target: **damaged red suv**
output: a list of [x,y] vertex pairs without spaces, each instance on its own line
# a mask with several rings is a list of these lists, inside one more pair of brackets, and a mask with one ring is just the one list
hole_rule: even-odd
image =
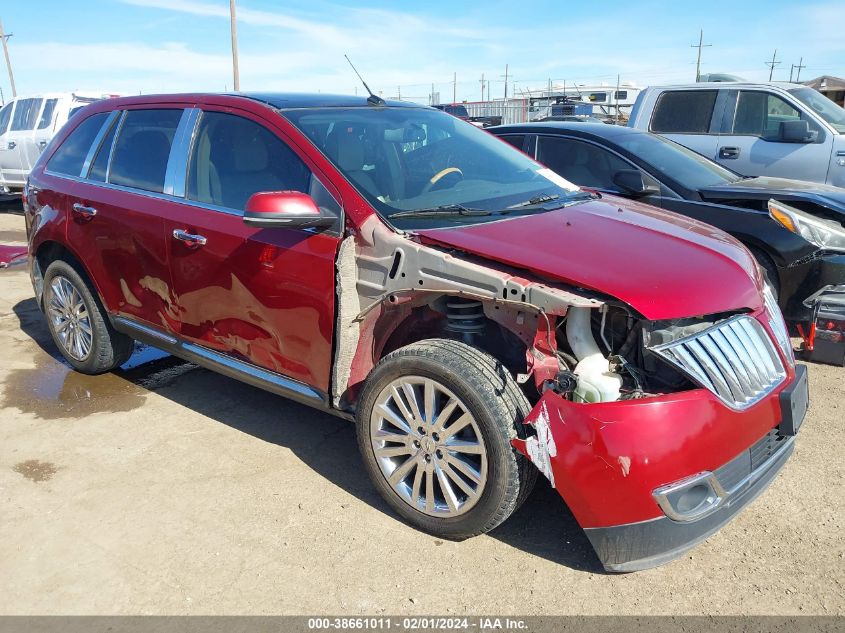
[[408,522],[438,536],[461,539],[492,530],[518,509],[541,472],[564,498],[608,570],[631,571],[664,563],[709,536],[766,488],[790,454],[808,403],[806,373],[795,362],[781,315],[753,258],[739,243],[717,229],[655,208],[578,189],[507,144],[465,122],[435,109],[379,99],[318,95],[242,94],[135,97],[97,102],[71,121],[43,153],[24,191],[32,281],[56,344],[72,367],[91,375],[112,370],[127,360],[136,340],[355,422],[364,466],[389,505]]

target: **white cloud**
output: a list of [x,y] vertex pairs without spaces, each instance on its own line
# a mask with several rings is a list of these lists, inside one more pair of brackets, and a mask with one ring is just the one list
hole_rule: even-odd
[[[413,11],[338,6],[327,0],[315,0],[305,9],[277,11],[253,9],[238,3],[241,85],[244,90],[270,90],[348,92],[361,88],[342,56],[348,53],[373,89],[394,97],[400,84],[403,97],[426,101],[433,80],[445,100],[451,98],[453,72],[458,72],[457,98],[478,98],[482,72],[498,96],[503,90],[501,75],[507,62],[519,88],[545,86],[547,78],[581,82],[601,80],[613,84],[617,73],[642,85],[693,80],[695,51],[688,47],[696,33],[678,32],[676,19],[663,6],[647,7],[640,3],[573,24],[556,24],[533,19],[507,26],[507,14],[481,12],[478,17],[465,13],[447,18],[425,13],[423,7]],[[210,90],[231,89],[231,62],[228,38],[228,4],[203,0],[121,0],[125,3],[145,8],[153,19],[212,20],[208,37],[197,44],[140,41],[16,43],[15,63],[33,90],[85,88],[131,92]],[[702,72],[732,72],[755,80],[768,78],[764,61],[776,44],[785,62],[778,71],[780,79],[788,76],[789,64],[803,55],[807,65],[803,77],[821,73],[813,71],[842,59],[843,41],[839,32],[840,5],[827,3],[769,11],[752,25],[731,23],[709,11],[701,20],[707,40],[715,45],[704,52]]]

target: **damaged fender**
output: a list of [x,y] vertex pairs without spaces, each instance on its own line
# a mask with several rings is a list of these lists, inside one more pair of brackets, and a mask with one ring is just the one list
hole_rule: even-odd
[[336,347],[332,385],[332,399],[335,407],[343,408],[354,399],[354,392],[365,379],[379,359],[387,334],[395,329],[412,306],[425,304],[441,295],[456,295],[480,299],[486,316],[517,335],[528,347],[527,369],[539,383],[552,377],[557,365],[553,349],[555,316],[563,316],[571,306],[595,308],[601,305],[600,301],[570,292],[562,286],[530,280],[504,265],[422,244],[385,226],[374,215],[363,221],[358,233],[342,240],[337,259],[337,302]]

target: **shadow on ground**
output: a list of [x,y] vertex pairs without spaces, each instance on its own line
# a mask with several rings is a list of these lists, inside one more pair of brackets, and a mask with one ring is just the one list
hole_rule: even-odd
[[[3,405],[32,411],[43,418],[81,418],[92,413],[122,411],[142,406],[146,395],[152,391],[178,404],[263,441],[286,447],[311,468],[333,483],[377,510],[396,518],[369,481],[360,461],[353,424],[178,359],[153,348],[140,346],[128,363],[115,372],[98,376],[85,376],[72,371],[60,357],[34,299],[27,299],[13,306],[22,330],[40,347],[34,369],[16,370],[7,380]],[[565,504],[544,478],[540,477],[533,493],[521,508],[490,536],[517,549],[577,570],[601,573],[602,568],[586,537]]]

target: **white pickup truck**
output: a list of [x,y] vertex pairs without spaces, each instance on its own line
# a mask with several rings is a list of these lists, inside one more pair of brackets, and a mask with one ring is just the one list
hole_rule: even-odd
[[19,194],[33,165],[54,135],[77,110],[92,102],[115,95],[80,93],[48,93],[41,95],[17,97],[0,107],[0,195]]
[[629,126],[663,135],[745,176],[765,176],[797,179],[845,187],[845,110],[812,88],[798,84],[773,82],[769,83],[716,82],[646,88],[640,93],[629,119]]

